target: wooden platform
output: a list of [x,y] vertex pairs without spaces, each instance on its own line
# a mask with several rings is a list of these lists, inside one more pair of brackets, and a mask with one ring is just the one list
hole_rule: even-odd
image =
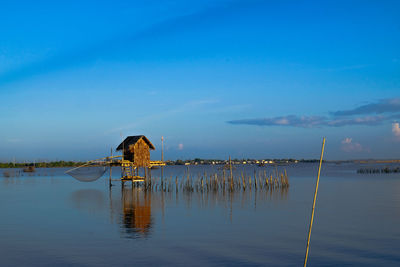
[[140,176],[123,176],[125,177],[121,177],[121,181],[125,182],[126,181],[137,182],[141,182],[145,181],[145,178]]

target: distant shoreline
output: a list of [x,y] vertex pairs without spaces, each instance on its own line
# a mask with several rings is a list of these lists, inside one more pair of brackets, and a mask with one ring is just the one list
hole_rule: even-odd
[[[232,159],[231,162],[235,165],[254,165],[267,166],[284,165],[302,163],[315,163],[319,161],[318,159],[268,159],[263,160],[251,159]],[[51,162],[44,162],[14,163],[12,162],[0,163],[0,168],[25,168],[31,166],[38,168],[51,168],[74,167],[81,166],[87,162],[75,161],[53,161]],[[181,160],[180,159],[173,161],[169,160],[165,161],[167,166],[180,165],[224,165],[229,164],[229,160],[205,159],[197,159]],[[391,163],[400,163],[400,160],[387,160],[369,159],[367,160],[324,160],[323,163],[331,163],[342,164],[349,163],[368,164]]]

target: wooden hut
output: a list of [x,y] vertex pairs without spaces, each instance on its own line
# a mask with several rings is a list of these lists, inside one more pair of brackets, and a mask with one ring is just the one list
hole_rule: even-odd
[[155,150],[154,145],[143,135],[139,135],[137,136],[129,136],[118,146],[116,150],[119,151],[123,150],[123,159],[128,160],[133,163],[137,167],[150,167],[150,150]]

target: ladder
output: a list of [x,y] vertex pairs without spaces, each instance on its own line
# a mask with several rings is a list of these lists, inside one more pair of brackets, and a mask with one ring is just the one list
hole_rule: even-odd
[[133,176],[133,169],[135,169],[131,167],[133,167],[133,163],[127,160],[123,160],[121,164],[122,170],[122,178],[127,179],[134,177]]

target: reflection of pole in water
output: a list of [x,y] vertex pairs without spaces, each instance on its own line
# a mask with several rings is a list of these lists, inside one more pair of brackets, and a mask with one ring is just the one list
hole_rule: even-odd
[[254,210],[256,210],[257,204],[257,190],[255,190],[254,199]]
[[231,190],[229,193],[230,209],[229,213],[230,215],[230,221],[232,224],[232,215],[233,211],[232,206],[233,195],[233,191]]
[[161,200],[162,216],[162,221],[164,225],[165,219],[164,221],[165,217],[165,207],[164,202],[165,204],[164,195],[164,191],[162,188],[161,195]]
[[110,219],[112,223],[113,221],[113,215],[114,213],[112,199],[112,188],[110,185],[109,190],[109,196],[110,212]]

